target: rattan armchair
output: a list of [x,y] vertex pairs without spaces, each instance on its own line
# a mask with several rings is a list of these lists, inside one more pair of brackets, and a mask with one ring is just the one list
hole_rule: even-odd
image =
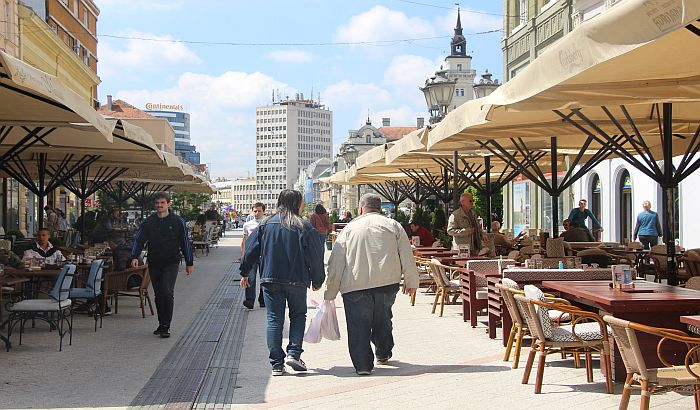
[[[147,302],[151,315],[154,315],[154,313],[148,289],[150,282],[150,277],[148,273],[148,264],[134,268],[130,268],[120,271],[114,271],[105,273],[104,296],[113,299],[116,315],[118,312],[118,300],[119,296],[139,297],[142,316],[145,319],[145,306]],[[128,283],[128,278],[134,275],[141,276],[141,284],[137,287],[130,287]]]
[[[499,290],[512,320],[512,324],[504,355],[503,361],[509,361],[511,351],[513,351],[514,357],[512,367],[514,369],[518,368],[522,344],[523,337],[530,336],[530,330],[527,323],[516,302],[514,295],[524,295],[524,291],[520,289],[517,283],[511,279],[507,278],[503,278],[496,286]],[[552,309],[548,312],[550,318],[554,324],[570,321],[570,315],[566,313]],[[568,305],[572,304],[564,299],[554,297],[553,295],[545,294],[546,301],[553,303],[562,303]],[[578,355],[575,355],[575,359],[576,367],[579,367]],[[515,343],[514,350],[512,344]]]
[[[626,368],[627,374],[619,408],[623,410],[628,407],[632,389],[641,389],[640,409],[649,409],[650,398],[653,393],[661,390],[666,391],[692,391],[695,399],[695,410],[700,409],[700,364],[697,364],[700,352],[700,338],[688,336],[680,330],[651,327],[606,315],[603,319],[609,324]],[[661,337],[657,347],[657,354],[659,359],[666,367],[651,369],[647,368],[636,335],[637,331]],[[687,344],[688,350],[683,365],[673,365],[667,362],[662,352],[663,346],[668,341],[674,341]]]
[[[608,336],[608,330],[600,316],[562,303],[553,303],[545,302],[544,294],[534,286],[528,284],[525,288],[525,293],[528,297],[516,293],[514,297],[527,323],[533,339],[522,381],[523,384],[527,384],[534,363],[535,355],[539,356],[535,386],[535,394],[541,394],[546,356],[553,353],[572,354],[576,357],[579,353],[586,357],[586,366],[587,382],[593,382],[593,373],[591,360],[594,353],[600,355],[601,361],[601,366],[604,370],[606,381],[606,391],[612,395],[613,391],[611,376],[610,347]],[[572,324],[557,327],[552,325],[549,315],[550,308],[569,314],[572,319]]]
[[432,313],[435,313],[438,302],[440,302],[440,317],[443,316],[445,302],[449,302],[449,297],[453,295],[452,303],[456,303],[457,299],[461,293],[461,289],[459,281],[454,279],[451,279],[447,272],[453,273],[457,268],[447,266],[440,263],[436,260],[430,262],[430,269],[432,276],[435,281],[436,291],[435,297],[432,309]]
[[[419,287],[427,287],[426,292],[429,291],[434,290],[436,285],[430,270],[430,260],[420,258],[416,258],[416,265],[418,270],[419,276]],[[415,306],[415,301],[417,290],[410,297],[411,306]],[[403,288],[403,293],[406,293],[407,289],[404,281]]]

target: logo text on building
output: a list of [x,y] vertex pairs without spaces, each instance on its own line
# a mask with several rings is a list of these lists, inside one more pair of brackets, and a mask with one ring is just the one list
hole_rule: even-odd
[[148,110],[183,110],[184,108],[182,104],[173,104],[151,103],[146,103],[145,108]]

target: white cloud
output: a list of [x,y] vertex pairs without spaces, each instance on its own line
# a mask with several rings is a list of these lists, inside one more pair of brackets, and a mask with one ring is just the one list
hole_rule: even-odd
[[96,3],[101,9],[110,9],[110,11],[117,10],[121,12],[144,11],[171,11],[180,9],[183,5],[183,1],[161,0],[128,1],[116,0],[97,0]]
[[[163,70],[164,66],[171,68],[176,65],[201,64],[201,59],[183,44],[164,40],[174,40],[172,36],[168,35],[160,36],[150,33],[146,33],[133,30],[128,30],[119,34],[130,39],[122,40],[112,40],[101,43],[98,50],[100,76],[122,75],[134,72],[150,72]],[[121,47],[114,47],[115,41],[121,41]],[[140,39],[155,39],[159,41],[138,40]]]
[[[465,36],[476,32],[501,29],[503,25],[502,17],[484,12],[479,10],[467,8],[462,8],[460,14],[463,31]],[[457,21],[457,11],[455,10],[443,16],[436,19],[436,24],[438,32],[447,32],[452,33]],[[466,41],[469,43],[468,36]]]
[[305,51],[297,49],[292,49],[290,50],[278,50],[267,53],[266,57],[272,60],[281,62],[298,63],[302,63],[310,61],[313,59],[313,55]]
[[409,17],[402,12],[391,10],[383,6],[378,5],[365,12],[351,17],[350,21],[346,24],[338,28],[336,34],[336,40],[344,42],[355,42],[385,40],[393,40],[435,36],[435,31],[431,23],[419,17]]
[[371,110],[377,106],[384,105],[392,101],[392,97],[388,91],[372,83],[354,83],[348,80],[344,80],[329,86],[322,92],[323,102],[332,109],[351,107],[358,107]]
[[436,61],[432,61],[424,57],[412,55],[401,55],[393,58],[389,65],[384,72],[383,79],[384,83],[391,86],[399,89],[408,87],[413,90],[417,90],[417,87],[422,86],[427,78],[429,78],[438,69],[439,65]]
[[286,85],[262,73],[226,72],[218,76],[190,73],[182,74],[173,87],[155,90],[126,90],[118,92],[115,96],[142,108],[146,102],[166,102],[174,104],[183,104],[191,116],[191,133],[192,143],[201,154],[201,162],[212,164],[211,176],[245,176],[248,171],[255,171],[255,107],[270,103],[272,90],[279,89],[291,93],[295,92]]

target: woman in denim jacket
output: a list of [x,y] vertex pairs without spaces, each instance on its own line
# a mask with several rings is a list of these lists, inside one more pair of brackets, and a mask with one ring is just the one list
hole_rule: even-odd
[[[310,285],[315,290],[320,288],[325,280],[324,263],[318,244],[318,233],[308,221],[304,221],[299,215],[303,207],[302,193],[295,190],[283,190],[279,195],[276,214],[261,223],[251,234],[247,241],[241,269],[241,287],[248,287],[248,276],[258,264],[267,314],[267,342],[273,377],[285,374],[285,363],[296,371],[307,371],[306,364],[300,359],[307,311],[307,290]],[[289,342],[285,352],[282,348],[282,334],[286,305],[289,305]]]

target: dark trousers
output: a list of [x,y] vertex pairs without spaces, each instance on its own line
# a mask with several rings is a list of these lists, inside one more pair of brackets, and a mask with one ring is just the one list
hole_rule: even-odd
[[658,236],[639,235],[638,238],[640,242],[643,246],[643,249],[649,249],[653,246],[659,245],[658,244]]
[[[392,308],[399,288],[398,284],[350,292],[343,294],[343,300],[347,326],[349,352],[353,365],[357,371],[368,371],[373,369],[375,354],[378,359],[385,359],[391,355],[394,344],[392,329]],[[370,341],[375,347],[375,353],[372,352]]]
[[[254,301],[256,297],[256,279],[258,275],[257,269],[250,273],[248,277],[249,283],[248,287],[245,288],[245,299],[248,301]],[[258,296],[259,303],[264,304],[263,290],[261,286]]]
[[159,324],[164,325],[169,327],[172,319],[174,303],[174,290],[179,268],[179,264],[172,264],[164,266],[157,266],[149,265],[149,271],[155,296],[155,301]]

